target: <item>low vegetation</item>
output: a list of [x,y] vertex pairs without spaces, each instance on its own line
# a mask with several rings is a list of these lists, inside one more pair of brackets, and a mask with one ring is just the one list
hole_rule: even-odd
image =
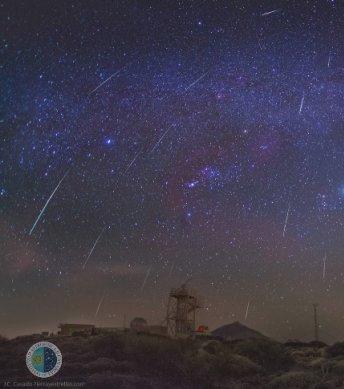
[[[308,388],[319,389],[344,387],[344,343],[338,343],[331,346],[321,344],[294,342],[283,344],[267,339],[248,339],[236,341],[222,341],[205,337],[192,340],[188,339],[172,339],[161,336],[125,332],[90,336],[54,337],[47,339],[59,347],[63,356],[63,366],[57,375],[49,380],[54,381],[71,381],[86,382],[87,388],[173,388],[282,388]],[[34,336],[25,336],[10,340],[0,337],[0,376],[3,381],[28,381],[34,378],[25,366],[25,356],[29,347],[39,339]]]

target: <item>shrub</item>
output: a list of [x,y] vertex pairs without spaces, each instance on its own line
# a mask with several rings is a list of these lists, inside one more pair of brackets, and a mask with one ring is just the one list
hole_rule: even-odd
[[79,362],[65,362],[64,360],[63,365],[63,369],[62,371],[64,375],[70,375],[74,377],[76,377],[89,371],[85,370],[85,365]]
[[224,346],[222,345],[224,344],[216,340],[211,340],[206,342],[202,345],[202,349],[211,354],[217,354],[223,351]]
[[80,337],[74,337],[62,338],[53,340],[53,344],[54,342],[60,349],[62,353],[83,354],[90,352],[90,344],[88,340]]
[[125,352],[127,358],[135,362],[138,370],[153,372],[158,375],[168,374],[171,375],[178,375],[182,370],[183,359],[184,357],[182,349],[183,349],[183,343],[175,340],[164,337],[141,334],[142,335],[133,336],[128,339]]
[[319,348],[323,348],[329,346],[325,343],[320,341],[311,341],[310,343],[309,341],[309,345],[310,347]]
[[298,348],[305,347],[309,347],[309,343],[308,342],[304,342],[297,340],[289,340],[283,344],[287,347]]
[[344,376],[344,360],[339,360],[337,361],[332,361],[332,372],[334,375],[343,376]]
[[331,357],[344,356],[344,342],[338,342],[326,348],[326,352],[327,356]]
[[299,349],[293,349],[288,351],[291,356],[296,363],[305,367],[307,367],[311,365],[314,361],[315,360],[320,358],[323,356],[322,349],[319,348],[303,347]]
[[133,375],[114,375],[109,372],[103,373],[95,373],[88,378],[87,384],[87,388],[97,388],[101,389],[108,388],[120,388],[133,389],[137,388],[146,389],[150,389],[154,386],[151,386],[149,381],[144,378]]
[[233,347],[233,351],[238,354],[245,356],[264,367],[267,370],[284,370],[289,368],[293,363],[291,356],[287,353],[286,349],[280,343],[272,341],[267,339],[262,339],[252,338],[250,339],[243,340],[237,343]]
[[295,388],[306,389],[319,382],[319,378],[312,373],[299,371],[300,372],[289,372],[275,378],[269,383],[268,388],[285,389]]
[[318,358],[308,365],[315,370],[320,377],[322,377],[322,379],[326,379],[332,376],[333,376],[333,372],[335,364],[335,360],[327,360],[324,358]]
[[191,352],[186,355],[184,361],[184,368],[185,376],[192,380],[198,379],[200,381],[207,381],[210,386],[210,382],[215,379],[220,381],[232,378],[246,378],[255,375],[261,371],[261,367],[246,357],[232,353],[228,348],[224,347],[220,351],[218,348],[216,353],[207,353],[204,348],[200,349],[199,352]]
[[260,366],[252,361],[246,357],[228,352],[227,352],[222,355],[219,355],[213,358],[211,366],[209,373],[213,376],[216,376],[220,378],[227,378],[229,377],[234,378],[238,378],[245,377],[257,374],[261,370]]
[[131,369],[132,370],[133,370],[131,364],[127,361],[117,361],[113,359],[102,357],[101,357],[85,365],[85,368],[87,372],[92,373],[98,373],[106,371],[109,371],[119,373],[129,373]]
[[326,364],[326,359],[322,357],[318,357],[320,358],[316,358],[312,360],[309,364],[310,367],[318,369],[322,369],[320,368],[322,367],[325,362]]
[[123,350],[125,345],[123,340],[118,335],[114,334],[107,334],[105,335],[100,335],[93,338],[91,343],[94,351],[98,356],[106,357],[111,358],[119,358],[123,357]]

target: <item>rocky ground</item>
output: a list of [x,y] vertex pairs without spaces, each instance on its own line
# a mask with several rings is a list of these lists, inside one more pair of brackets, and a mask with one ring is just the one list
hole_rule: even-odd
[[[163,337],[145,334],[127,333],[65,337],[53,337],[46,339],[59,347],[63,356],[62,368],[55,376],[43,382],[55,381],[84,382],[86,388],[167,388],[239,388],[344,388],[344,342],[328,346],[321,343],[302,343],[298,342],[282,344],[268,339],[249,339],[227,342],[206,338],[191,340],[175,340]],[[30,346],[41,339],[34,336],[25,336],[10,340],[2,339],[0,343],[0,381],[23,382],[37,381],[28,370],[25,363],[25,355]]]

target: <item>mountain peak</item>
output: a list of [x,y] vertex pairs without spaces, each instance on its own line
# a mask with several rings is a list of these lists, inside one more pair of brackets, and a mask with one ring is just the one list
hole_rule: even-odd
[[257,331],[250,328],[246,326],[238,321],[228,324],[222,326],[212,331],[212,335],[228,340],[233,340],[253,338],[266,338],[266,336]]

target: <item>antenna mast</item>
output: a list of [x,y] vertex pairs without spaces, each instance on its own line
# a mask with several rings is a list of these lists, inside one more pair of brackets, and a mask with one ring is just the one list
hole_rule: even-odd
[[319,329],[318,320],[317,312],[318,304],[316,303],[313,304],[314,318],[314,335],[315,341],[319,341],[319,337],[318,330]]

